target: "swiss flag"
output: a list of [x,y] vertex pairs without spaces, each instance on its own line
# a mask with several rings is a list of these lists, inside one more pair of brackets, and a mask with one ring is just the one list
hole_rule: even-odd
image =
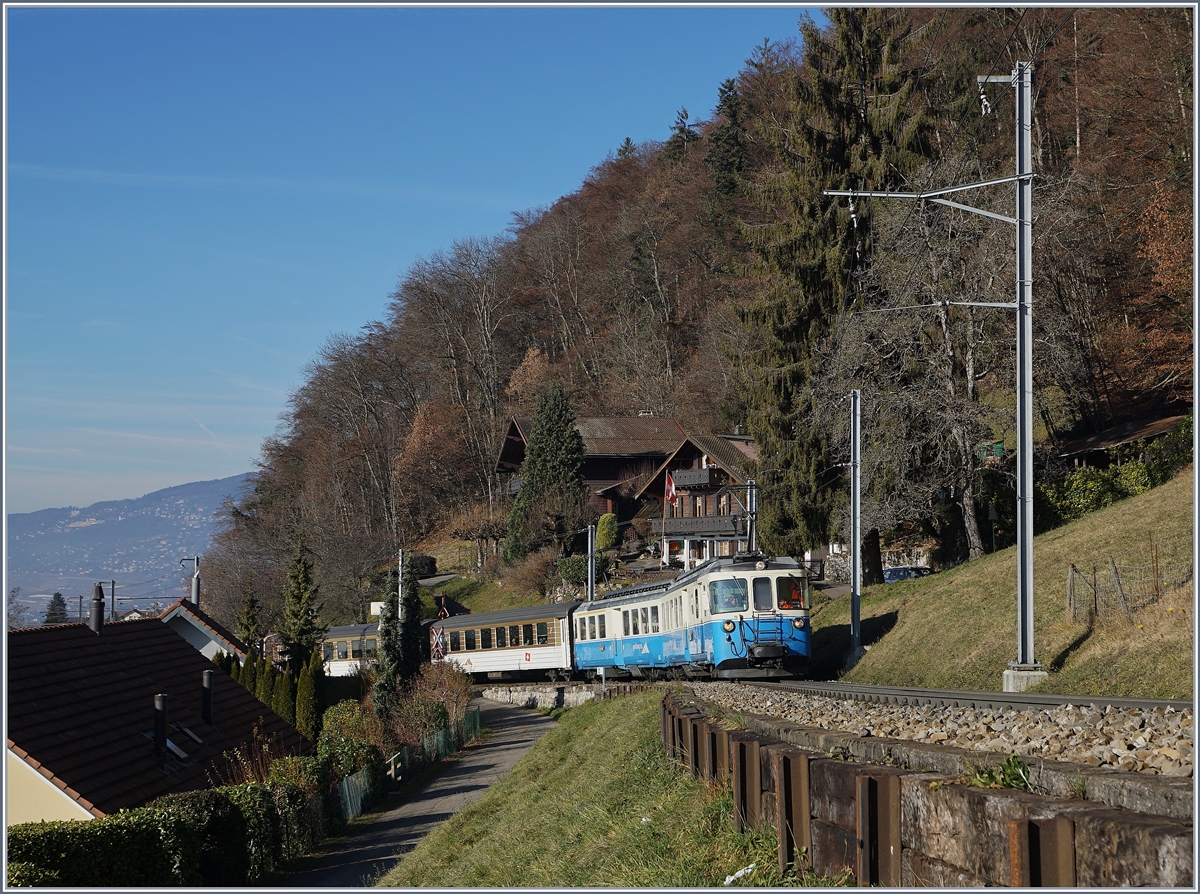
[[675,485],[673,478],[669,472],[667,472],[665,482],[665,500],[673,506],[677,504],[677,495]]

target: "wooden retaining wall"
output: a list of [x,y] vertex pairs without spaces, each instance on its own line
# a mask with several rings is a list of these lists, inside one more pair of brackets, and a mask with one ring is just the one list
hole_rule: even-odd
[[861,885],[904,886],[1122,887],[1127,886],[1193,886],[1193,829],[1190,819],[1158,816],[1088,801],[960,784],[956,775],[853,761],[748,730],[731,730],[710,719],[693,699],[667,694],[660,710],[665,753],[694,775],[731,784],[738,828],[773,825],[778,833],[778,860],[782,873],[802,866],[832,875],[849,869]]

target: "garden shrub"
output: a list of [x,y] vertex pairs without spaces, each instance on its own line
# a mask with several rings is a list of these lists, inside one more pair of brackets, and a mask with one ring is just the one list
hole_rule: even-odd
[[252,881],[261,878],[277,864],[281,854],[279,818],[272,792],[266,786],[254,783],[221,787],[220,791],[228,795],[241,811],[246,827],[247,880]]
[[276,782],[268,786],[274,801],[279,823],[280,859],[287,862],[312,851],[321,840],[323,823],[319,803],[309,798],[301,787],[287,782]]
[[621,541],[621,534],[619,525],[616,515],[611,513],[604,513],[598,520],[595,537],[595,549],[599,551],[613,548],[619,545]]
[[413,573],[419,578],[431,577],[437,574],[436,558],[434,556],[419,554],[406,558],[406,561],[409,565]]
[[10,863],[26,864],[32,868],[19,870],[32,885],[34,878],[56,877],[53,883],[67,887],[140,887],[195,886],[200,884],[199,863],[200,845],[180,817],[171,813],[139,807],[92,820],[40,822],[19,824],[7,828],[7,858]]
[[370,766],[376,773],[383,774],[385,763],[382,749],[385,733],[381,722],[374,712],[365,708],[358,702],[346,700],[328,709],[323,718],[322,731],[318,739],[318,759],[325,765],[335,781],[351,775]]
[[243,813],[224,790],[217,788],[172,794],[156,799],[148,807],[176,817],[186,826],[187,832],[199,845],[199,870],[200,884],[206,887],[241,886],[247,882],[248,860],[246,847],[247,829]]
[[[588,555],[577,555],[560,559],[557,564],[557,570],[560,577],[567,583],[581,586],[587,584],[588,570]],[[598,581],[608,569],[609,561],[607,556],[597,554],[595,558],[595,573]]]

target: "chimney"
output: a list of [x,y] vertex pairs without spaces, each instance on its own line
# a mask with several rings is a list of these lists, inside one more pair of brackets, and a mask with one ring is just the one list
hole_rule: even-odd
[[94,586],[92,599],[90,604],[89,627],[96,635],[101,635],[104,622],[105,601],[101,584],[95,584]]
[[202,692],[201,715],[203,722],[212,727],[213,676],[215,671],[211,670],[206,670],[202,672]]
[[165,753],[167,744],[167,694],[159,693],[154,696],[154,749],[156,756],[162,757]]

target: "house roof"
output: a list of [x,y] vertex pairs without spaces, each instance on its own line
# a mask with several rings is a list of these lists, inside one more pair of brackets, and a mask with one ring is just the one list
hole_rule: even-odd
[[[293,753],[311,750],[300,734],[157,618],[107,623],[99,636],[82,623],[12,630],[7,635],[8,746],[13,753],[96,816],[142,805],[163,794],[205,788],[225,768],[224,753],[252,742],[256,724],[267,738],[278,735],[282,746]],[[153,751],[154,695],[167,693],[168,738],[188,756],[159,762]],[[202,672],[213,670],[213,726],[201,721]],[[198,744],[174,724],[189,728],[204,744]]]
[[1091,451],[1106,449],[1162,434],[1173,428],[1185,418],[1182,414],[1153,420],[1139,420],[1118,425],[1092,435],[1070,441],[1061,447],[1059,453],[1060,457],[1068,457]]
[[223,645],[226,651],[234,652],[244,659],[249,653],[249,648],[241,640],[204,612],[188,598],[184,597],[171,605],[157,617],[161,621],[168,622],[174,618],[182,616]]
[[666,459],[650,477],[636,495],[634,499],[641,499],[649,493],[661,493],[664,486],[663,481],[667,469],[677,470],[686,467],[679,465],[681,460],[703,454],[740,484],[746,481],[757,457],[756,445],[744,436],[712,436],[690,435]]
[[[667,455],[676,449],[687,435],[677,420],[658,417],[640,416],[636,417],[581,417],[576,420],[576,427],[583,440],[585,457],[621,457],[658,459]],[[532,427],[532,419],[513,417],[510,421],[497,464],[497,471],[510,472],[518,470],[524,459],[525,449]]]

